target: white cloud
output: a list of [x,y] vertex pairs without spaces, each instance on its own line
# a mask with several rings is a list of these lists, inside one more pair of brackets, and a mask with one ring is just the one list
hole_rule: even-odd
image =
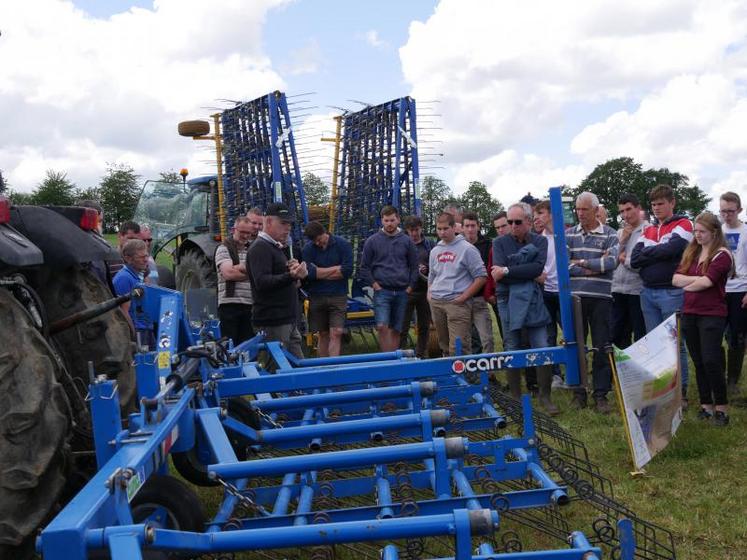
[[4,22],[0,42],[0,108],[4,116],[4,142],[0,154],[0,165],[13,188],[29,191],[43,176],[47,166],[68,171],[69,178],[84,187],[98,182],[107,161],[127,162],[143,175],[156,175],[161,170],[180,167],[192,147],[176,135],[177,121],[205,116],[204,105],[217,98],[250,99],[284,85],[261,48],[262,28],[267,11],[282,0],[259,0],[249,4],[236,0],[224,0],[208,3],[197,0],[156,0],[152,9],[133,8],[104,20],[92,18],[66,1],[32,0],[0,4],[0,21]]
[[[404,76],[415,99],[440,99],[446,160],[451,176],[471,180],[468,173],[483,173],[495,169],[513,177],[514,167],[498,163],[511,154],[521,164],[515,182],[541,184],[545,181],[572,183],[606,158],[627,155],[643,160],[644,165],[666,166],[698,178],[705,166],[727,168],[743,165],[747,157],[745,81],[747,77],[747,51],[744,31],[747,27],[747,3],[735,1],[678,0],[617,2],[613,0],[572,2],[473,1],[467,10],[459,0],[441,0],[430,19],[411,23],[408,42],[399,50]],[[531,153],[550,153],[540,166],[533,166]],[[567,178],[557,177],[557,172],[568,172]],[[611,108],[601,116],[599,107]]]
[[380,38],[377,30],[367,30],[362,36],[362,37],[366,43],[375,48],[383,48],[388,46],[388,43]]
[[586,175],[583,166],[573,165],[557,166],[550,160],[530,154],[520,154],[513,150],[506,150],[498,154],[480,161],[467,164],[459,167],[454,179],[459,191],[463,190],[469,182],[475,180],[485,183],[492,195],[506,206],[517,201],[529,192],[537,198],[545,196],[549,187],[577,183]]
[[291,62],[286,66],[282,68],[283,72],[293,75],[311,74],[317,72],[320,68],[323,62],[323,55],[321,47],[317,38],[310,38],[303,47],[294,50],[290,52],[290,56]]

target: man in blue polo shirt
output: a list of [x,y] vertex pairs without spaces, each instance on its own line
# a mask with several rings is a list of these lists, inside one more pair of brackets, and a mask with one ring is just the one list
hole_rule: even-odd
[[304,234],[309,240],[302,250],[303,260],[308,266],[307,287],[310,302],[309,309],[309,331],[319,333],[318,353],[319,357],[340,355],[342,336],[346,317],[348,286],[348,280],[352,274],[353,266],[352,248],[349,242],[341,237],[328,233],[322,224],[312,220],[305,228]]
[[[131,293],[138,283],[144,282],[144,275],[148,269],[148,259],[149,255],[146,243],[140,239],[130,239],[123,244],[121,251],[122,257],[125,264],[114,277],[112,282],[114,290],[117,296]],[[122,310],[128,318],[134,330],[139,336],[141,344],[148,346],[152,351],[155,346],[155,339],[152,326],[142,316],[130,302],[126,302],[121,305]]]

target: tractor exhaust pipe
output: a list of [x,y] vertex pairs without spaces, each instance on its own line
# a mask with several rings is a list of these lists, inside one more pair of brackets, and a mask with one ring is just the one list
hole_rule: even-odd
[[110,299],[61,319],[51,324],[49,328],[50,335],[54,335],[60,332],[68,329],[78,324],[99,316],[113,309],[130,300],[134,296],[142,296],[142,289],[135,289],[130,294],[126,294]]

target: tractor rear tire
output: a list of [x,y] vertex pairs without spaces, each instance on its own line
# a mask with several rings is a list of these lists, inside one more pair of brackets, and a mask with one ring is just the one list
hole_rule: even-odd
[[35,531],[50,519],[53,514],[66,482],[70,461],[69,439],[72,415],[65,392],[59,381],[63,374],[61,361],[33,325],[30,316],[8,291],[0,288],[0,325],[2,332],[3,347],[0,351],[0,560],[16,560],[32,557]]
[[163,265],[157,264],[158,278],[158,286],[174,290],[176,289],[176,285],[175,278],[174,274],[171,268]]
[[208,121],[202,120],[192,120],[190,121],[183,121],[178,124],[178,135],[188,137],[204,136],[210,134],[210,125]]
[[[173,477],[153,474],[147,481],[134,498],[131,504],[134,523],[144,522],[152,515],[159,516],[156,525],[166,529],[191,532],[203,532],[207,519],[201,501],[191,488],[179,480]],[[167,560],[181,558],[194,558],[192,554],[177,553],[153,550],[145,550],[143,554],[143,560]]]
[[[134,350],[130,325],[121,309],[115,309],[56,334],[53,339],[71,375],[88,383],[88,361],[92,362],[96,375],[105,375],[110,379],[116,379],[123,413],[135,411],[136,391],[136,380],[133,362]],[[45,306],[50,323],[112,298],[108,288],[87,270],[79,266],[74,266],[63,271],[54,273],[44,285],[37,288]]]
[[191,289],[208,288],[213,288],[217,286],[217,275],[214,268],[204,253],[196,249],[189,249],[182,254],[176,267],[176,289],[185,294]]
[[[210,479],[205,465],[201,463],[197,455],[196,446],[187,451],[172,453],[172,461],[177,472],[188,481],[198,486],[210,487],[219,485],[216,481]],[[261,422],[255,409],[242,397],[234,397],[227,400],[227,410],[229,416],[246,425],[256,430],[261,429]],[[226,433],[239,462],[248,459],[247,448],[249,441],[229,429]]]

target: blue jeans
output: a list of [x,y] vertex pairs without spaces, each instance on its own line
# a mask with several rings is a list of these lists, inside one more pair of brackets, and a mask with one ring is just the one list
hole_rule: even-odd
[[[508,298],[498,298],[497,303],[498,311],[501,322],[503,326],[503,351],[509,351],[521,349],[521,329],[508,330],[509,319]],[[528,336],[530,348],[546,348],[548,344],[547,326],[540,326],[538,327],[527,327],[526,329]]]
[[[674,313],[682,310],[684,297],[683,290],[679,288],[652,288],[644,287],[640,295],[641,309],[644,317],[646,332],[650,332],[666,319]],[[683,396],[686,396],[688,384],[688,369],[687,352],[684,341],[684,337],[681,333],[680,358],[682,377],[682,388]]]
[[385,325],[398,332],[402,331],[405,313],[408,300],[408,295],[404,289],[398,290],[382,289],[374,292],[373,301],[375,322],[377,326]]

